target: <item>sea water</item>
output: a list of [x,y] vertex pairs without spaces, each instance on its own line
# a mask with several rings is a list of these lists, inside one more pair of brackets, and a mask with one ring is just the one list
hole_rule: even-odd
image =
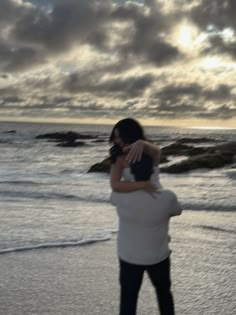
[[[95,163],[102,161],[108,154],[109,147],[108,140],[112,126],[94,125],[79,125],[24,123],[0,123],[0,315],[7,315],[65,315],[69,314],[90,315],[98,314],[109,315],[118,313],[119,292],[117,279],[118,273],[114,242],[118,226],[116,211],[109,201],[110,192],[109,175],[102,173],[88,173],[88,169]],[[160,173],[160,179],[163,186],[175,191],[184,209],[183,214],[179,217],[171,219],[170,227],[172,256],[172,286],[174,293],[177,314],[186,315],[234,315],[236,306],[235,293],[236,203],[236,176],[235,165],[231,164],[222,168],[213,170],[202,169],[180,174],[172,174]],[[209,138],[208,142],[197,143],[193,141],[192,146],[213,145],[235,140],[236,130],[189,129],[162,127],[146,127],[146,133],[149,138],[159,143],[162,147],[184,137],[193,138]],[[90,138],[83,147],[58,147],[54,141],[34,139],[40,133],[73,131],[98,137],[102,142],[95,142]],[[147,315],[156,313],[156,300],[150,283],[144,281],[139,300],[138,314]],[[172,157],[172,163],[184,157]]]
[[[108,140],[112,127],[108,125],[62,124],[15,123],[0,122],[0,215],[1,219],[0,226],[1,235],[0,244],[0,253],[34,248],[81,245],[90,242],[107,240],[117,229],[117,220],[114,216],[109,200],[110,192],[109,175],[102,173],[88,173],[89,168],[94,164],[101,161],[108,156],[109,146]],[[175,191],[184,209],[190,209],[194,211],[236,211],[236,170],[233,165],[222,168],[213,170],[201,169],[186,173],[178,174],[172,174],[160,173],[160,179],[163,186]],[[161,147],[169,144],[180,138],[186,137],[194,139],[204,137],[208,138],[210,145],[236,140],[236,129],[226,129],[222,130],[161,127],[145,127],[147,137],[160,143]],[[73,131],[93,136],[104,141],[95,143],[95,139],[85,140],[86,145],[79,147],[58,147],[54,141],[46,139],[35,139],[36,135],[52,132],[66,132]]]

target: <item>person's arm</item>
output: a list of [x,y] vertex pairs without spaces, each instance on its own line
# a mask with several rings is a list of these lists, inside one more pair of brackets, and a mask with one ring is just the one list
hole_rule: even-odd
[[155,166],[158,166],[160,162],[161,152],[160,147],[150,142],[146,141],[144,141],[144,152],[151,156],[153,160]]
[[154,192],[156,191],[156,187],[154,185],[151,181],[133,181],[135,182],[127,181],[121,181],[123,166],[121,158],[117,158],[116,162],[111,166],[110,175],[110,184],[113,191],[120,192],[130,192],[138,190],[144,190],[148,192]]
[[172,198],[171,203],[171,207],[170,209],[171,211],[170,215],[171,217],[181,215],[181,214],[183,210],[183,209],[180,203],[179,202],[177,197],[175,193],[171,191],[171,196]]
[[140,139],[130,145],[126,146],[123,150],[125,151],[123,152],[128,152],[126,159],[132,162],[139,161],[141,160],[142,153],[144,152],[151,156],[153,160],[155,166],[158,166],[160,162],[161,151],[160,150],[159,146],[156,145],[151,143],[151,142],[143,140]]

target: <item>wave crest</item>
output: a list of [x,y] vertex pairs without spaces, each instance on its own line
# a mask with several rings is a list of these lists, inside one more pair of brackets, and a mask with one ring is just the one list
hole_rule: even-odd
[[42,243],[34,245],[23,246],[19,247],[2,249],[0,250],[0,254],[5,254],[14,252],[25,251],[40,249],[56,248],[60,248],[76,246],[83,246],[88,245],[99,242],[107,241],[111,239],[111,234],[107,234],[109,235],[105,235],[98,237],[90,237],[86,238],[76,241],[53,242],[43,243]]

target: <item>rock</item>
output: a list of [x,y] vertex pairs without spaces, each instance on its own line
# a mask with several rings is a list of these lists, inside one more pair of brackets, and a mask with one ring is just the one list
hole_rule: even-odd
[[160,163],[165,163],[169,162],[169,158],[168,160],[167,156],[161,154]]
[[88,173],[91,172],[102,172],[109,173],[110,171],[111,162],[110,157],[107,158],[102,161],[102,162],[94,164],[88,171]]
[[91,141],[94,143],[103,143],[107,141],[108,140],[100,139],[98,139],[96,140]]
[[6,131],[2,133],[8,133],[6,134],[11,133],[16,133],[16,130],[9,130],[11,131]]
[[[109,173],[110,171],[111,164],[111,160],[110,157],[105,158],[102,162],[94,164],[88,171],[89,172],[102,172]],[[161,163],[163,163],[168,162],[167,158],[165,156],[161,156]]]
[[78,139],[92,139],[97,138],[97,136],[93,136],[86,134],[81,134],[74,132],[71,131],[67,132],[61,132],[42,134],[35,137],[37,139],[51,139],[55,140],[62,141],[72,142]]
[[217,141],[217,140],[206,138],[205,137],[199,138],[191,138],[186,137],[178,139],[175,141],[178,143],[194,143],[209,142]]
[[236,153],[236,142],[231,142],[214,146],[194,147],[190,145],[180,144],[182,143],[175,142],[170,145],[163,147],[161,151],[164,156],[172,155],[176,156],[181,155],[192,156],[204,154],[210,154],[222,152],[226,153],[227,152],[234,154]]
[[70,142],[63,142],[56,145],[56,146],[65,147],[73,147],[84,146],[85,144],[85,142],[79,141],[74,141]]
[[172,173],[181,173],[200,168],[204,168],[213,169],[222,167],[233,162],[233,156],[232,154],[227,152],[225,153],[220,152],[222,153],[204,154],[195,156],[181,162],[166,167],[162,167],[160,168],[161,172]]
[[162,154],[165,155],[183,155],[183,152],[187,152],[189,150],[194,148],[194,147],[176,142],[172,144],[162,148],[161,151]]
[[[160,171],[168,173],[181,173],[189,171],[200,168],[204,168],[213,169],[223,167],[228,164],[235,163],[236,149],[236,142],[231,142],[219,145],[212,147],[199,147],[197,148],[176,142],[162,149],[161,159],[161,163],[168,162],[168,155],[184,155],[189,156],[189,158],[180,162],[164,167],[160,167]],[[97,163],[90,168],[88,172],[104,172],[108,173],[110,170],[111,161],[109,157],[99,163]]]
[[231,141],[233,142],[230,142],[218,145],[214,147],[210,147],[209,150],[215,152],[213,151],[225,152],[229,152],[233,154],[234,155],[236,155],[236,140],[235,142]]
[[4,140],[0,139],[0,143],[4,143],[5,144],[6,143],[11,144],[13,142],[11,140],[7,140],[3,139]]
[[186,154],[184,155],[191,156],[203,154],[208,152],[209,148],[210,147],[191,147],[182,153]]

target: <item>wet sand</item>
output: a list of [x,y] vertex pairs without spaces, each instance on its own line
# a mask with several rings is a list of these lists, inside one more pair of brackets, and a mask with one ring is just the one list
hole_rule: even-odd
[[[116,233],[111,240],[81,247],[55,248],[34,250],[0,255],[0,315],[76,315],[112,315],[118,314],[119,295],[118,272],[118,261],[116,255]],[[233,315],[236,308],[236,273],[235,230],[236,214],[232,212],[225,213],[211,212],[201,212],[185,211],[183,215],[173,219],[171,224],[172,272],[172,283],[177,315]],[[137,315],[150,315],[159,314],[156,303],[155,293],[146,275],[140,294]]]

